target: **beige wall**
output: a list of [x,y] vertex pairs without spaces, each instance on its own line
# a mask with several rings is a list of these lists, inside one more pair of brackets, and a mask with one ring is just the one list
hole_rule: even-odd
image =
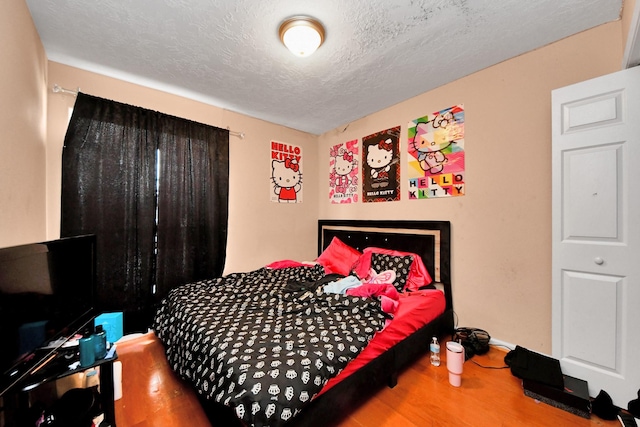
[[408,121],[457,104],[465,104],[466,196],[446,199],[408,200],[406,174],[402,170],[402,200],[398,202],[340,205],[330,205],[326,187],[320,193],[320,218],[409,219],[449,220],[452,224],[452,275],[454,307],[459,317],[459,325],[485,328],[495,338],[551,354],[551,91],[556,88],[619,70],[623,48],[620,35],[620,23],[615,21],[481,71],[350,124],[345,132],[334,131],[321,136],[320,147],[320,181],[326,183],[329,146],[357,138],[397,125],[402,125],[402,152],[406,153]]
[[5,0],[0,18],[0,117],[0,247],[10,246],[21,243],[44,240],[46,231],[45,210],[45,140],[46,58],[44,50],[24,0]]
[[[79,88],[85,93],[154,110],[223,128],[245,132],[245,140],[230,136],[230,181],[229,226],[226,272],[249,270],[263,265],[275,258],[314,259],[316,252],[316,224],[318,208],[317,186],[314,180],[318,173],[316,136],[311,135],[166,93],[125,82],[50,61],[49,66],[49,85],[57,84],[65,88],[75,89]],[[63,94],[49,94],[47,177],[49,184],[47,192],[48,204],[48,238],[59,237],[61,163],[62,147],[69,117],[69,109],[73,107],[75,96]],[[304,177],[312,177],[304,182],[303,203],[286,205],[270,202],[270,140],[274,140],[302,146]]]

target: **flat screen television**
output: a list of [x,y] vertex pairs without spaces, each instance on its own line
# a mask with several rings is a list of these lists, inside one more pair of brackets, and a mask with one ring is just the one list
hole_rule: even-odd
[[94,316],[94,300],[96,281],[96,239],[94,235],[85,235],[38,243],[28,244],[0,249],[0,335],[2,342],[0,353],[0,397],[36,370],[40,369],[54,358],[62,346],[91,322]]

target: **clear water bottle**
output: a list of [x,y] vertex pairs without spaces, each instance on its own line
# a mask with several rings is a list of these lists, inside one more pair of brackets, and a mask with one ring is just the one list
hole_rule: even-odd
[[440,345],[439,345],[437,337],[433,336],[431,344],[430,342],[430,350],[431,354],[430,357],[431,365],[436,366],[440,366]]

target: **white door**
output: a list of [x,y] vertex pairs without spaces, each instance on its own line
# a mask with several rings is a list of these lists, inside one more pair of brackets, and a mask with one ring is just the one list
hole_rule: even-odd
[[640,66],[552,91],[552,302],[552,355],[560,360],[563,373],[588,381],[592,398],[602,390],[607,392],[618,407],[626,408],[629,401],[635,398],[640,387]]

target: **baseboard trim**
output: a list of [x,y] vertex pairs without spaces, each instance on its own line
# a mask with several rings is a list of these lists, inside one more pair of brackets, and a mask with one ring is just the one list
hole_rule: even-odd
[[515,349],[516,345],[511,343],[493,338],[491,338],[489,342],[489,345],[491,345],[499,347],[505,347],[510,350],[511,350]]

